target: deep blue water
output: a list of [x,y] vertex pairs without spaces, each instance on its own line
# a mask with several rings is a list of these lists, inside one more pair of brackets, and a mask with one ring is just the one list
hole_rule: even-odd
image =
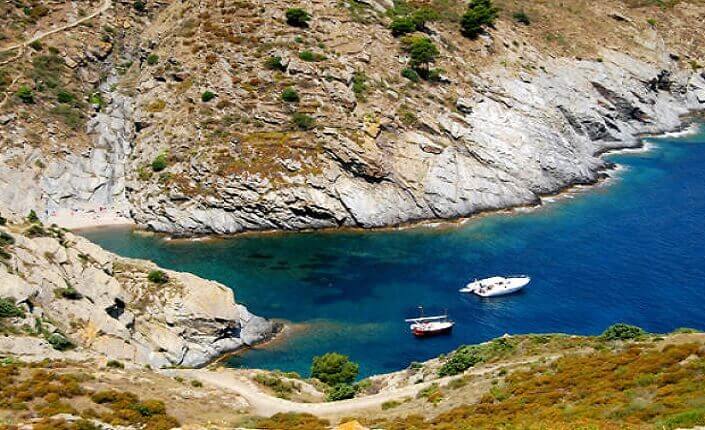
[[[597,334],[614,322],[628,322],[659,333],[685,326],[704,327],[705,293],[705,128],[696,136],[653,139],[654,148],[651,152],[614,155],[609,158],[625,167],[613,181],[531,211],[480,217],[460,227],[440,229],[420,228],[395,231],[255,235],[208,242],[171,242],[122,230],[85,231],[84,236],[121,255],[150,259],[167,268],[190,272],[219,281],[235,289],[237,299],[259,315],[303,323],[305,328],[284,341],[232,358],[231,365],[291,370],[307,374],[312,355],[339,350],[360,363],[363,374],[397,370],[416,360],[425,360],[466,343],[476,343],[507,333],[554,332]],[[529,273],[534,281],[521,294],[490,300],[464,296],[457,292],[470,278],[513,273]],[[458,324],[451,336],[417,341],[409,333],[403,318],[415,315],[418,304],[426,305],[428,314],[446,308]]]

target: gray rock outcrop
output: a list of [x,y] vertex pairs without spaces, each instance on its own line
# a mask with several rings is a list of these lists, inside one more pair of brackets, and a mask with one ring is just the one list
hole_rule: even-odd
[[[14,243],[4,247],[11,258],[0,260],[0,297],[11,298],[26,311],[26,316],[15,321],[17,327],[36,327],[39,323],[44,328],[36,333],[60,333],[84,349],[104,355],[110,359],[127,360],[159,367],[176,365],[200,366],[221,355],[264,340],[272,336],[278,328],[269,321],[251,314],[245,307],[235,302],[232,290],[220,284],[186,273],[165,271],[168,282],[156,283],[148,279],[148,274],[158,268],[150,262],[120,258],[79,237],[57,229],[46,229],[41,237],[29,237],[21,232],[28,227],[13,223],[0,229],[14,238]],[[39,340],[26,347],[36,350],[47,349],[46,341]]]
[[193,183],[208,184],[208,196],[166,196],[153,182],[130,193],[134,219],[143,227],[178,235],[235,233],[247,230],[325,228],[344,226],[379,227],[426,219],[463,217],[483,211],[537,203],[541,195],[553,193],[571,185],[595,183],[607,165],[599,155],[609,150],[637,146],[642,133],[660,133],[680,127],[682,114],[705,108],[705,80],[700,74],[676,70],[670,60],[648,63],[614,51],[604,51],[601,61],[550,59],[530,76],[523,72],[517,77],[505,69],[477,76],[473,92],[457,97],[455,113],[444,107],[433,118],[420,111],[416,130],[404,131],[385,126],[386,116],[381,113],[368,124],[364,141],[353,142],[335,129],[326,129],[320,134],[325,140],[325,156],[318,158],[321,174],[298,174],[294,168],[285,187],[275,187],[265,178],[234,176],[213,180],[209,166],[192,165],[186,173]]

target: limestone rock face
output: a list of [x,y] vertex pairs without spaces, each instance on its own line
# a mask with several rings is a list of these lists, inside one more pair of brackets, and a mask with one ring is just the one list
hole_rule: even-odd
[[[21,233],[27,225],[12,223],[1,229],[14,237],[14,243],[5,247],[11,258],[0,262],[0,297],[11,298],[27,311],[25,319],[16,319],[17,326],[34,326],[36,317],[49,333],[60,333],[85,350],[105,355],[110,359],[129,360],[157,367],[175,365],[200,366],[220,355],[265,340],[274,334],[276,327],[270,321],[253,315],[243,306],[235,302],[232,290],[218,283],[185,273],[165,271],[168,281],[159,285],[148,280],[148,272],[159,269],[150,262],[120,258],[78,236],[53,228],[45,228],[46,236],[30,238]],[[47,349],[47,342],[38,338],[26,345],[26,354]],[[0,342],[0,351],[14,351],[17,347],[5,347]]]

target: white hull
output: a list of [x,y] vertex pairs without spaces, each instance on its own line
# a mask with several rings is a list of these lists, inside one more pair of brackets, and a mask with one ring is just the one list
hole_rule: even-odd
[[531,280],[528,276],[522,276],[520,277],[505,278],[503,277],[494,277],[475,281],[470,283],[464,288],[460,290],[460,292],[473,293],[481,297],[496,297],[511,294],[519,291],[525,287]]

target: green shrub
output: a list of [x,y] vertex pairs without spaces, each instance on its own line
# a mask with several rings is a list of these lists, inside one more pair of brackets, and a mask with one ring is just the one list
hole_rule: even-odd
[[75,288],[71,287],[67,287],[65,288],[59,288],[54,291],[55,296],[69,300],[79,300],[83,297]]
[[391,401],[386,401],[381,404],[381,409],[383,410],[387,410],[395,408],[401,405],[401,402],[393,400],[389,400]]
[[315,53],[309,50],[304,50],[299,53],[299,58],[302,60],[309,62],[316,62],[325,60],[326,58],[325,56],[321,54]]
[[355,72],[353,78],[353,82],[352,89],[358,98],[364,93],[367,88],[366,84],[367,76],[362,72]]
[[253,378],[256,382],[274,391],[279,398],[288,398],[290,394],[294,392],[294,390],[298,388],[298,383],[285,380],[279,376],[271,375],[263,373],[258,373]]
[[27,221],[31,223],[41,223],[39,218],[35,210],[32,209],[27,216]]
[[7,221],[6,217],[0,216],[0,226],[2,226],[6,225]]
[[603,333],[601,337],[606,340],[627,340],[639,338],[645,334],[644,330],[640,328],[635,326],[622,323],[617,323],[607,328]]
[[333,386],[340,384],[351,384],[355,379],[359,372],[359,365],[349,360],[348,356],[339,353],[331,352],[323,355],[314,357],[311,368],[311,377],[319,379],[323,383]]
[[441,367],[438,372],[439,377],[450,376],[459,374],[478,363],[482,361],[482,358],[478,347],[472,346],[462,346],[452,353],[450,357]]
[[34,94],[32,90],[29,86],[25,85],[21,85],[16,93],[16,95],[23,103],[30,104],[34,103]]
[[439,13],[435,10],[429,7],[424,6],[415,10],[411,15],[412,22],[415,24],[416,30],[421,31],[426,30],[426,23],[433,21],[438,20],[440,17]]
[[146,9],[146,4],[144,1],[140,0],[135,0],[133,3],[133,7],[136,11],[141,12],[145,11]]
[[307,114],[297,112],[292,115],[292,123],[298,128],[302,130],[309,130],[315,127],[315,119]]
[[287,23],[292,26],[303,28],[308,26],[308,22],[311,18],[310,14],[304,10],[300,8],[288,8],[285,13]]
[[60,90],[57,94],[57,101],[61,103],[70,103],[74,101],[75,97],[69,92],[64,90]]
[[123,369],[125,367],[123,363],[117,360],[110,360],[106,363],[106,367],[110,368]]
[[191,386],[197,388],[203,387],[203,383],[201,381],[197,380],[191,380]]
[[427,80],[433,82],[439,82],[441,79],[442,74],[444,70],[440,68],[435,68],[428,70],[426,77]]
[[465,36],[471,38],[475,38],[483,31],[485,27],[493,25],[498,16],[499,9],[493,5],[492,0],[471,0],[468,6],[468,9],[462,17],[461,22],[461,33]]
[[300,99],[299,95],[296,90],[292,87],[288,87],[283,90],[283,91],[281,95],[282,100],[286,102],[298,102]]
[[390,29],[392,33],[392,35],[396,37],[416,31],[416,25],[411,17],[398,17],[394,19],[390,25]]
[[408,67],[402,70],[401,75],[406,78],[412,81],[413,82],[420,82],[420,78],[419,74],[413,69]]
[[265,62],[265,66],[267,69],[274,70],[285,71],[286,67],[282,64],[282,57],[278,56],[272,56],[266,59]]
[[74,344],[64,336],[60,334],[56,333],[49,336],[47,340],[55,350],[64,351],[74,348]]
[[653,18],[648,18],[646,21],[650,26],[655,27],[657,24],[657,20]]
[[9,234],[3,231],[0,231],[0,247],[5,247],[3,246],[11,245],[15,243],[15,239]]
[[46,231],[41,225],[42,224],[34,224],[24,231],[24,234],[29,237],[32,238],[47,236],[47,232]]
[[146,61],[148,65],[155,65],[157,64],[159,60],[159,56],[155,54],[151,53],[153,54],[148,55]]
[[335,401],[353,398],[356,393],[356,388],[352,385],[344,383],[340,383],[335,385],[331,390],[329,390],[326,396],[327,401]]
[[201,96],[201,100],[204,102],[208,102],[215,98],[216,96],[216,94],[208,90],[207,90],[203,92]]
[[22,309],[21,309],[15,305],[14,300],[7,298],[0,298],[0,318],[5,318],[24,317],[24,313]]
[[164,170],[167,166],[166,154],[162,153],[157,156],[151,163],[151,167],[154,172],[158,172]]
[[518,23],[525,25],[530,25],[531,21],[528,15],[523,11],[516,11],[512,16],[514,20]]
[[40,51],[44,48],[39,40],[35,40],[29,44],[30,47],[36,51]]
[[101,107],[105,105],[105,102],[102,97],[100,93],[97,92],[93,93],[89,96],[89,103],[93,105],[97,105]]
[[167,274],[163,271],[159,270],[153,270],[148,273],[148,280],[154,283],[159,284],[164,284],[168,282],[168,278]]

